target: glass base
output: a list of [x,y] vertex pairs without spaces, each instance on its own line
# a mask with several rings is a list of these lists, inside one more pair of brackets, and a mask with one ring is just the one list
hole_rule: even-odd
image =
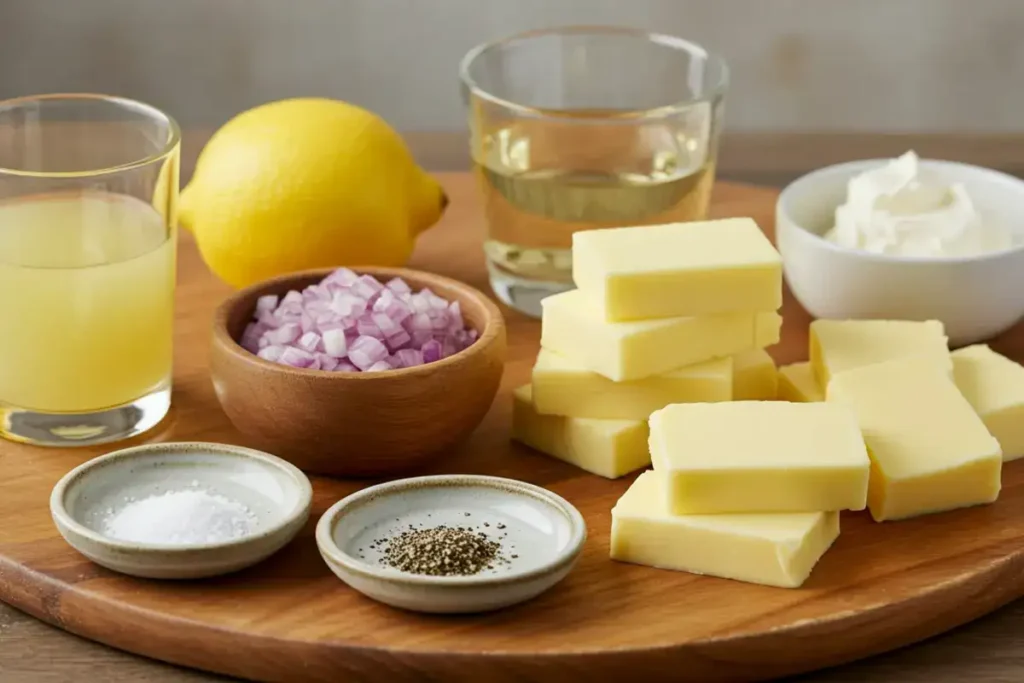
[[575,288],[571,283],[546,281],[516,277],[497,267],[492,262],[488,261],[489,278],[491,287],[498,299],[510,307],[531,317],[540,318],[542,310],[540,302],[545,297]]
[[49,413],[17,408],[0,403],[0,436],[15,441],[39,446],[62,447],[89,446],[123,440],[142,433],[156,426],[168,413],[171,401],[171,391],[169,386],[153,392],[130,403],[96,412],[84,413]]

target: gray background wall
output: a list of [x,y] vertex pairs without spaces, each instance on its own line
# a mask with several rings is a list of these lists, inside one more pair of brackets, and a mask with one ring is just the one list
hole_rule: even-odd
[[269,99],[312,94],[345,98],[375,110],[403,130],[460,130],[463,122],[455,69],[462,54],[477,42],[525,29],[571,23],[612,23],[651,28],[688,37],[726,55],[734,75],[728,106],[728,131],[850,131],[1015,133],[1024,130],[1024,0],[0,0],[0,97],[48,91],[95,90],[137,97],[167,109],[187,126],[216,126],[238,111]]

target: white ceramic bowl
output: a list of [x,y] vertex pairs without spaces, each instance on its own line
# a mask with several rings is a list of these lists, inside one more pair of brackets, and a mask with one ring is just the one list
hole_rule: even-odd
[[786,187],[778,200],[776,214],[776,237],[783,259],[786,279],[795,297],[814,317],[838,319],[894,319],[917,320],[937,319],[943,322],[953,347],[991,338],[1015,324],[1024,314],[1024,181],[989,169],[948,161],[921,160],[922,167],[950,182],[962,182],[982,213],[1009,226],[1019,244],[1010,250],[978,256],[942,259],[880,255],[839,247],[821,237],[833,226],[835,208],[845,202],[847,182],[854,176],[890,160],[874,159],[834,165],[803,176]]
[[[51,513],[58,530],[70,545],[94,562],[120,573],[149,578],[182,579],[205,577],[237,571],[261,561],[287,544],[307,522],[312,502],[312,488],[306,476],[294,466],[277,457],[251,449],[223,444],[191,442],[152,444],[120,450],[86,462],[65,475],[53,489],[50,502]],[[105,519],[131,499],[139,500],[157,493],[200,487],[245,504],[258,520],[256,532],[224,542],[189,545],[166,545],[119,540],[104,533]]]
[[[404,479],[371,487],[344,498],[329,509],[319,521],[316,533],[318,548],[329,567],[343,582],[373,599],[400,608],[431,613],[468,613],[494,610],[531,599],[559,582],[571,571],[584,545],[587,529],[580,513],[564,499],[542,488],[510,479],[472,475],[443,475]],[[370,544],[379,539],[387,539],[411,526],[430,527],[441,525],[470,527],[502,543],[506,563],[495,563],[495,567],[470,576],[430,576],[403,572],[380,563],[381,551]]]

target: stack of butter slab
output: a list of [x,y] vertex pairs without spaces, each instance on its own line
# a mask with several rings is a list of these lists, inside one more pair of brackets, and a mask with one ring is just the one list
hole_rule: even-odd
[[782,279],[780,256],[752,219],[744,218],[579,232],[573,235],[573,277],[578,289],[546,298],[543,304],[541,347],[529,384],[515,390],[513,439],[602,476],[613,478],[650,465],[647,418],[669,404],[703,403],[776,398],[776,368],[764,348],[779,341]]
[[854,414],[845,407],[824,403],[796,403],[776,401],[747,401],[721,404],[672,404],[650,417],[650,446],[654,470],[641,474],[612,510],[611,557],[618,560],[781,587],[800,587],[839,534],[839,510],[864,510],[868,497],[870,461]]

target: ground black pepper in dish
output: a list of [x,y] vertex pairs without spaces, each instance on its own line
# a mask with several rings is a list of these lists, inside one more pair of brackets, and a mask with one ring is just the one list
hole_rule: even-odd
[[408,573],[435,576],[463,576],[476,574],[485,569],[493,569],[495,564],[509,564],[508,560],[501,555],[501,544],[488,538],[486,534],[461,527],[441,525],[435,527],[406,530],[390,539],[382,539],[375,542],[384,549],[380,563]]

